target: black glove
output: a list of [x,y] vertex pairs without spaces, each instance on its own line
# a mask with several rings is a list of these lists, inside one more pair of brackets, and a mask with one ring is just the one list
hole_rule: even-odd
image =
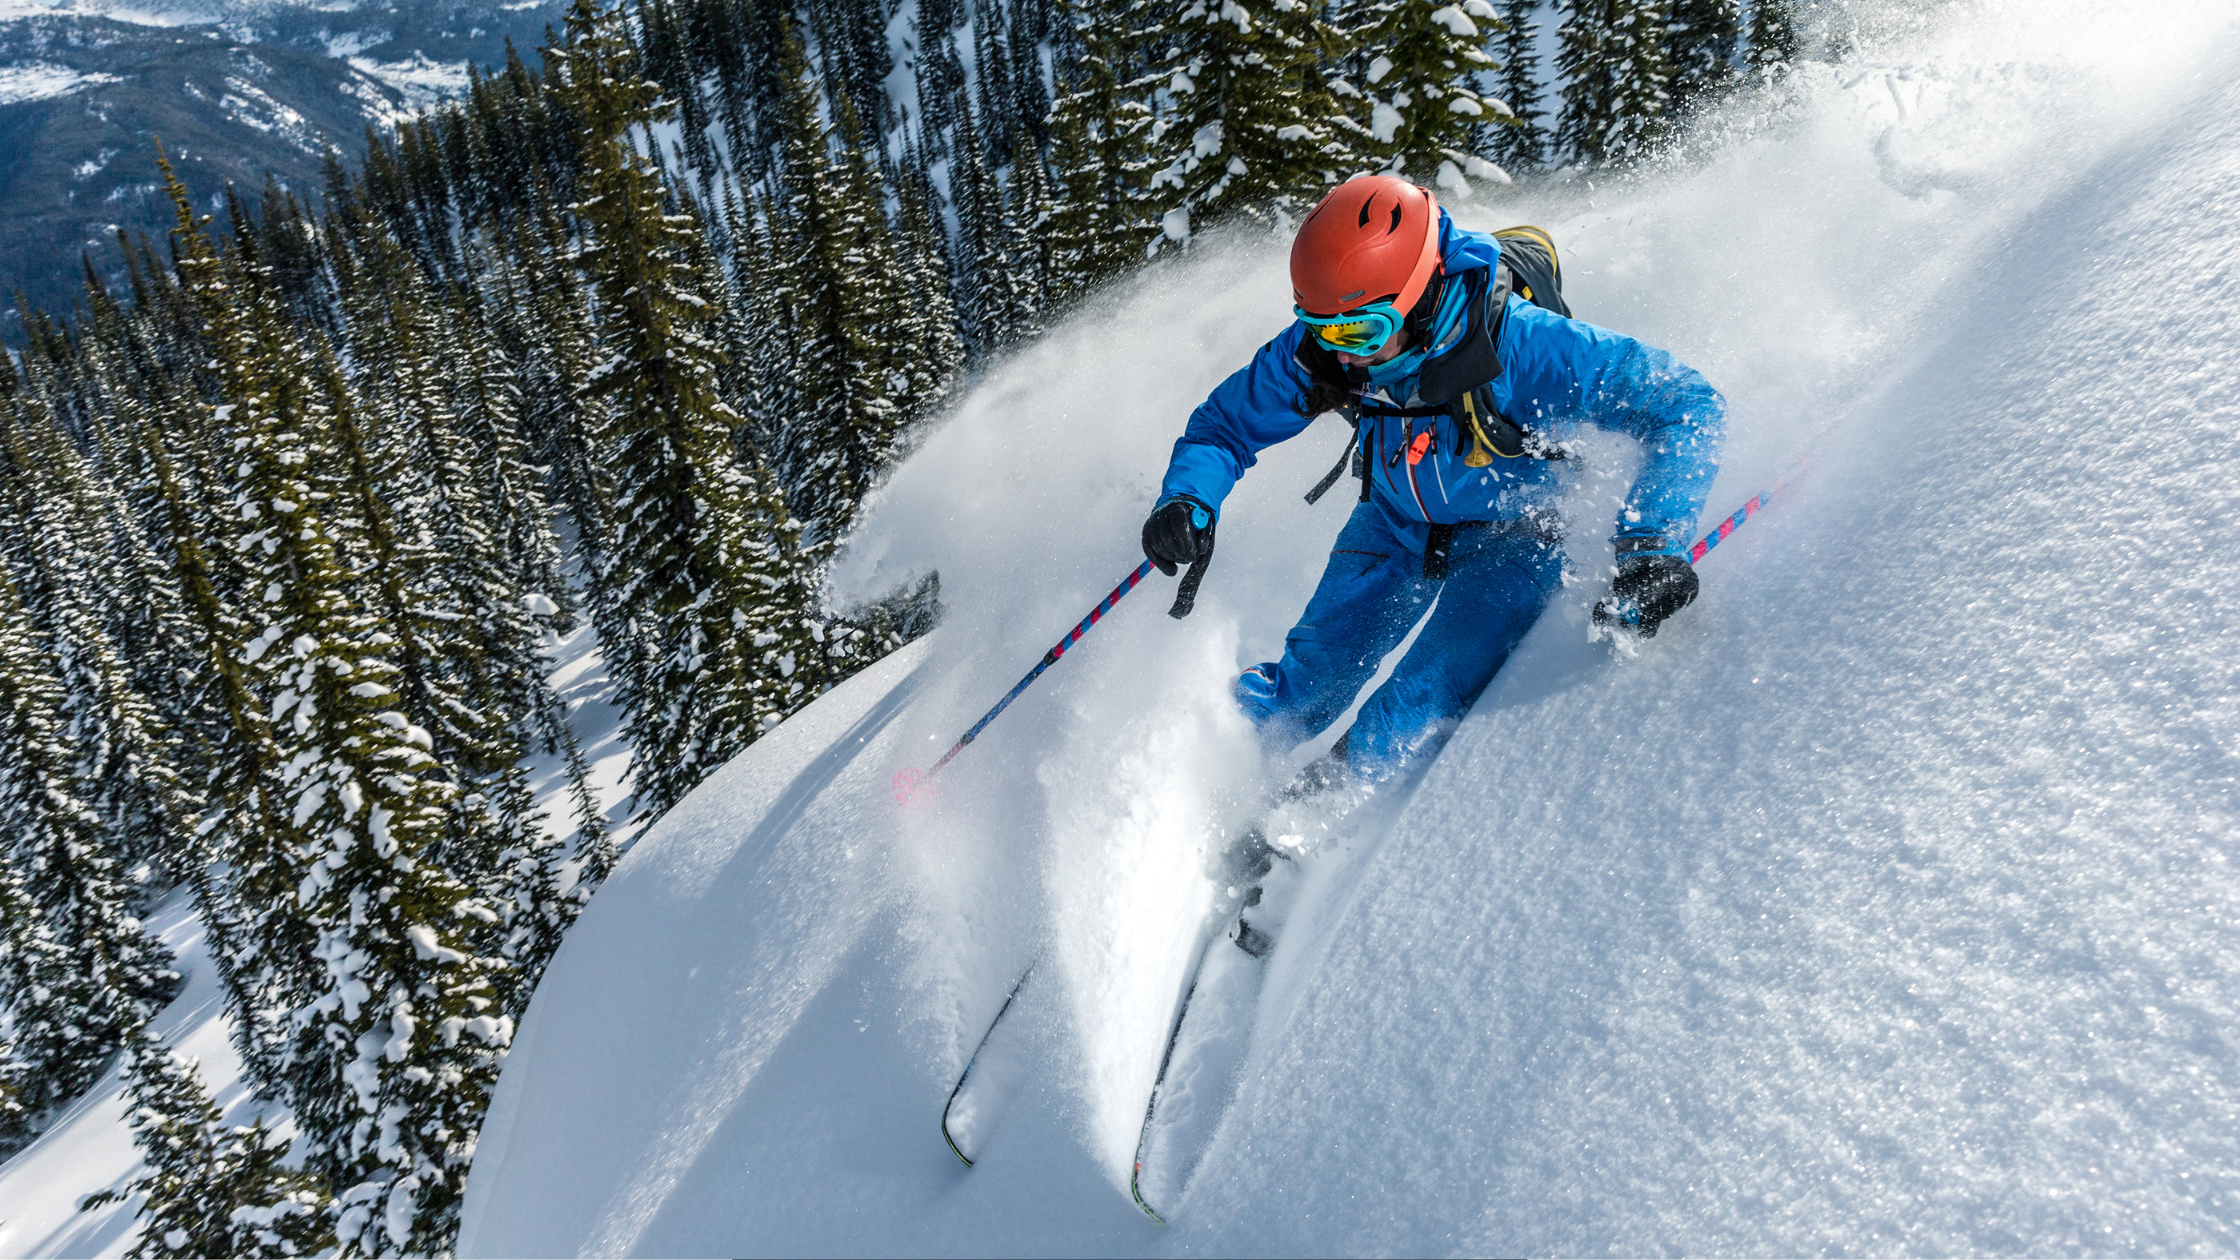
[[1592,613],[1594,623],[1599,626],[1619,625],[1634,628],[1643,638],[1654,637],[1662,622],[1691,603],[1698,593],[1699,581],[1693,567],[1679,555],[1659,554],[1621,556],[1611,595],[1598,602]]
[[1173,576],[1181,565],[1193,565],[1210,558],[1214,548],[1215,520],[1213,511],[1190,496],[1180,496],[1159,505],[1146,520],[1142,533],[1143,554],[1167,576]]

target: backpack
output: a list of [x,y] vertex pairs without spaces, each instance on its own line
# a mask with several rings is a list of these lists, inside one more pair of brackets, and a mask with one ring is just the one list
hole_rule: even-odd
[[1483,301],[1472,304],[1463,334],[1450,349],[1424,363],[1418,393],[1437,402],[1421,407],[1389,407],[1361,400],[1343,366],[1311,337],[1302,338],[1295,357],[1313,382],[1299,406],[1308,415],[1336,409],[1356,428],[1356,438],[1340,461],[1305,495],[1308,503],[1316,503],[1348,468],[1361,480],[1361,500],[1369,499],[1370,483],[1363,465],[1359,435],[1362,416],[1454,416],[1472,441],[1464,463],[1483,468],[1496,457],[1561,459],[1564,453],[1549,447],[1493,407],[1490,385],[1502,372],[1497,346],[1511,292],[1559,316],[1572,317],[1561,291],[1560,262],[1550,234],[1536,226],[1517,226],[1494,233],[1502,249]]

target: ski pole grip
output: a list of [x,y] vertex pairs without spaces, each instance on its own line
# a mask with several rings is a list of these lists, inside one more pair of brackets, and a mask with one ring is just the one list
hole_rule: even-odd
[[1178,619],[1185,618],[1191,614],[1201,581],[1210,563],[1211,551],[1192,563],[1180,581],[1175,600],[1169,611],[1169,616]]

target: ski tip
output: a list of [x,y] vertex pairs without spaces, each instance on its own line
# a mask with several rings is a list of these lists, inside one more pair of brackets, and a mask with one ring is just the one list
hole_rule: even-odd
[[943,1117],[942,1134],[945,1142],[951,1150],[968,1170],[974,1166],[974,1161],[962,1151],[950,1134],[947,1124],[946,1112]]
[[1162,1226],[1167,1224],[1163,1217],[1146,1201],[1141,1192],[1140,1183],[1141,1161],[1134,1166],[1130,1181],[1131,1194],[1136,1204],[1153,1222]]

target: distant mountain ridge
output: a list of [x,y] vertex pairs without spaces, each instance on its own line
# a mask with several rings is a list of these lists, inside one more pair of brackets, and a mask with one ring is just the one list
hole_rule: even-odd
[[255,194],[270,172],[283,188],[309,194],[319,186],[322,144],[332,143],[352,166],[363,157],[365,132],[465,86],[467,64],[499,64],[508,37],[527,55],[562,11],[557,0],[419,0],[339,6],[223,0],[80,0],[58,5],[0,0],[0,223],[0,282],[6,299],[0,335],[20,335],[18,300],[59,315],[67,312],[82,290],[81,254],[89,253],[103,274],[122,273],[112,242],[118,228],[159,238],[172,216],[160,193],[155,163],[157,138],[205,207],[218,209],[228,181]]

